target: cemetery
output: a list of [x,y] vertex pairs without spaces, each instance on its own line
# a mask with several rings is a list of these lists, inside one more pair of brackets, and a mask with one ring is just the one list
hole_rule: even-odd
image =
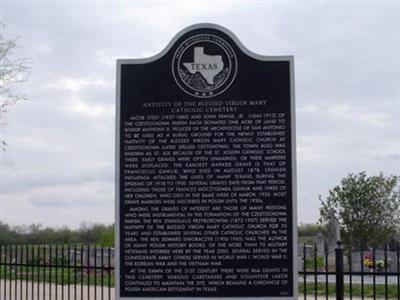
[[[70,175],[63,189],[51,189],[51,201],[36,188],[26,197],[31,205],[56,213],[48,214],[49,218],[102,219],[111,209],[93,205],[92,197],[104,201],[107,188],[111,186],[114,209],[111,225],[84,222],[80,226],[52,228],[37,224],[12,226],[0,220],[0,300],[125,300],[210,299],[321,300],[400,299],[400,176],[381,173],[375,175],[362,171],[344,174],[336,185],[327,188],[328,180],[319,185],[318,221],[303,224],[299,220],[311,206],[303,200],[309,196],[307,188],[319,180],[317,173],[307,177],[299,171],[299,165],[311,169],[325,159],[328,166],[322,173],[337,172],[335,162],[328,162],[329,152],[307,150],[313,139],[306,135],[298,137],[299,127],[313,133],[325,130],[324,126],[305,117],[308,113],[320,110],[347,118],[351,111],[344,105],[332,108],[330,103],[299,106],[297,97],[315,89],[316,83],[305,84],[303,56],[280,54],[280,47],[274,55],[264,55],[252,50],[229,28],[213,23],[198,23],[184,27],[174,35],[161,51],[151,56],[115,57],[111,62],[115,72],[115,97],[113,121],[114,143],[112,150],[114,161],[106,165],[96,156],[105,142],[98,136],[90,155],[80,162],[93,173]],[[20,75],[29,69],[27,59],[8,60],[16,41],[5,41],[0,33],[4,73],[0,73],[2,97],[1,112],[25,97],[15,93],[5,85],[25,82]],[[57,88],[73,92],[71,113],[85,113],[96,118],[108,110],[84,105],[79,95],[88,85],[100,90],[109,86],[105,81],[80,78],[77,82],[68,78],[59,82],[51,82],[38,88],[40,95]],[[27,180],[27,189],[44,181],[58,186],[61,181],[55,171],[51,176]],[[327,142],[323,133],[313,143],[340,144],[341,138]],[[383,116],[370,122],[384,128]],[[110,128],[99,121],[89,132],[93,133],[102,126]],[[12,184],[6,194],[18,198]],[[110,61],[99,51],[96,55],[109,65]],[[19,75],[7,80],[7,69],[14,73]],[[76,192],[73,187],[87,182],[91,182]],[[2,154],[9,145],[1,138]],[[69,194],[71,203],[58,200]],[[10,175],[14,161],[5,165]],[[322,77],[318,66],[313,76]],[[342,167],[340,172],[351,170],[351,166]],[[398,160],[398,156],[389,153],[388,157]],[[73,166],[63,172],[76,172]],[[85,198],[79,194],[84,190],[88,193]],[[40,51],[52,51],[43,46]],[[375,162],[384,159],[376,155]],[[301,89],[294,89],[298,81]]]

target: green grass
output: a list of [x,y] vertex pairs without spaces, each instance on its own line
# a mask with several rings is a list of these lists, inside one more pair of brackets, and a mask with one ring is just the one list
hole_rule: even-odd
[[[400,295],[398,295],[397,290],[397,285],[388,285],[388,299],[399,299]],[[385,294],[385,286],[382,284],[376,284],[376,299],[386,299]],[[373,298],[374,292],[372,284],[364,284],[364,298]],[[352,284],[352,297],[361,297],[361,284]],[[317,283],[317,296],[326,296],[326,288],[325,283]],[[336,287],[334,283],[328,283],[328,296],[333,297],[335,296],[335,287]],[[314,283],[307,283],[307,295],[314,295]],[[345,289],[345,299],[349,299],[350,295],[350,285],[346,283],[344,287]],[[299,293],[304,295],[304,283],[299,283]]]
[[[108,286],[109,280],[106,270],[103,270],[103,277],[100,269],[96,271],[96,280],[95,278],[95,274],[93,269],[88,273],[85,267],[81,273],[81,269],[71,269],[51,268],[47,266],[23,267],[25,266],[13,268],[2,266],[0,266],[0,279],[22,280],[40,282],[48,282],[67,285],[68,284],[76,284],[93,285],[100,285],[102,284]],[[112,272],[110,279],[110,286],[114,287],[114,273]]]
[[[0,266],[0,278],[2,279],[23,280],[39,282],[49,282],[67,285],[70,284],[75,285],[75,279],[77,284],[90,285],[94,285],[95,283],[94,272],[87,273],[85,270],[82,274],[80,269],[67,271],[69,269],[53,268],[49,268],[48,266],[28,267],[18,267],[15,269],[10,269],[10,267]],[[101,277],[101,273],[99,270],[96,274],[96,284],[101,285],[103,280],[103,285],[108,286],[108,277],[106,271],[103,271],[103,277]],[[398,299],[399,295],[397,293],[397,285],[388,285],[388,299]],[[385,286],[381,284],[376,284],[376,299],[385,299]],[[364,284],[364,297],[369,298],[373,298],[373,285],[369,284]],[[317,296],[326,296],[326,287],[325,283],[317,283]],[[352,284],[352,293],[353,297],[361,297],[361,284]],[[333,297],[335,296],[335,283],[328,283],[328,296]],[[307,283],[307,295],[314,295],[314,284],[310,282],[311,283]],[[345,299],[349,299],[350,293],[349,284],[345,284]],[[112,273],[110,277],[110,286],[114,288],[115,280],[114,273]],[[299,294],[304,295],[304,283],[300,282],[299,285]]]
[[307,258],[305,262],[306,264],[306,269],[309,270],[314,270],[314,268],[316,268],[318,269],[323,267],[324,265],[324,257],[320,256],[318,256],[314,259],[315,258]]

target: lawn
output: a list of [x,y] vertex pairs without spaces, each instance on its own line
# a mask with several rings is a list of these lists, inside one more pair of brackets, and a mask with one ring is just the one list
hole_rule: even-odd
[[[376,299],[396,299],[400,299],[400,295],[398,293],[398,286],[392,284],[388,286],[387,294],[387,298],[385,292],[385,285],[381,284],[376,284]],[[364,284],[364,298],[373,298],[374,293],[373,284]],[[362,294],[361,284],[352,284],[352,296],[357,298],[361,298]],[[317,283],[317,296],[326,296],[326,287],[325,283]],[[334,283],[328,283],[328,296],[333,297],[335,296],[335,289],[336,287]],[[315,293],[314,289],[315,287],[314,283],[307,283],[307,295],[314,295]],[[344,288],[344,293],[345,299],[350,299],[350,285],[345,283]],[[304,283],[299,283],[299,294],[304,295]]]
[[101,269],[94,270],[93,268],[88,269],[87,267],[74,266],[70,268],[53,267],[45,266],[18,266],[13,268],[2,266],[0,266],[0,279],[22,280],[38,282],[56,283],[63,285],[73,284],[96,285],[114,286],[114,272],[112,271],[109,277],[106,269],[101,270]]
[[[71,268],[66,268],[43,266],[25,267],[25,266],[13,268],[0,266],[0,279],[23,280],[38,282],[55,283],[66,285],[73,285],[77,284],[90,285],[101,285],[114,287],[115,280],[113,270],[109,277],[106,270],[96,270],[78,266]],[[398,286],[392,284],[387,287],[387,299],[399,299]],[[381,284],[376,284],[376,299],[386,299],[385,285]],[[364,284],[364,298],[372,298],[374,293],[374,289],[372,284]],[[361,297],[362,293],[361,284],[352,284],[352,297]],[[325,283],[318,283],[316,292],[318,296],[326,296],[326,287]],[[335,283],[328,283],[328,296],[335,297]],[[314,283],[307,283],[307,295],[315,295],[314,287]],[[350,295],[350,285],[345,283],[345,299],[349,299]],[[304,282],[299,282],[299,294],[304,295]]]

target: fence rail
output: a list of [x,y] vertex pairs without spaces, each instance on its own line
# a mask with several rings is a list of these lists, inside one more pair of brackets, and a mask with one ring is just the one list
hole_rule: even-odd
[[99,246],[67,245],[26,245],[22,246],[0,246],[0,300],[42,300],[47,299],[51,300],[60,299],[64,300],[93,299],[110,300],[114,299],[114,249]]
[[[0,300],[114,300],[114,249],[95,245],[26,245],[22,246],[0,246]],[[300,299],[330,299],[335,298],[339,300],[348,299],[400,299],[400,245],[395,249],[374,250],[359,252],[352,252],[342,248],[340,244],[333,254],[325,250],[322,255],[316,245],[308,245],[304,244],[299,255],[299,285]]]
[[343,249],[339,241],[338,246],[333,254],[324,249],[322,255],[316,245],[303,244],[301,263],[299,267],[300,291],[304,299],[330,299],[334,298],[338,300],[349,299],[396,299],[400,300],[400,245],[398,244],[395,249],[389,249],[386,247],[382,250],[360,251],[356,252],[348,249]]

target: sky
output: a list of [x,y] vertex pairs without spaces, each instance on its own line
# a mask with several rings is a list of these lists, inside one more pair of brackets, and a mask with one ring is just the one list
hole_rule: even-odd
[[177,32],[192,24],[208,22],[221,25],[232,31],[249,50],[264,55],[294,55],[295,66],[298,208],[298,223],[316,222],[319,214],[319,194],[323,197],[348,174],[364,171],[369,175],[386,174],[400,175],[400,1],[173,1],[2,1],[0,14],[5,38],[19,37],[15,56],[30,58],[33,63],[28,81],[15,88],[15,92],[27,95],[28,100],[17,103],[3,117],[8,122],[1,134],[8,144],[6,151],[0,152],[0,221],[14,225],[36,223],[58,227],[66,225],[74,228],[85,222],[97,222],[110,224],[114,222],[114,180],[115,80],[117,58],[145,58],[156,54],[164,48]]

